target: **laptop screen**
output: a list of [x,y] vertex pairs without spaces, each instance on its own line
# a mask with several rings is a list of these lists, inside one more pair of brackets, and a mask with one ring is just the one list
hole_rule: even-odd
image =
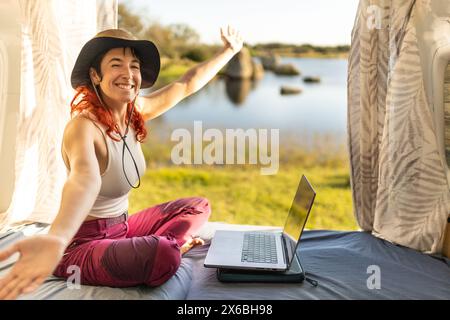
[[294,256],[295,251],[300,238],[309,216],[310,211],[316,194],[306,177],[303,175],[298,186],[296,194],[288,214],[283,231],[285,238],[288,251],[288,258],[287,260],[290,265]]

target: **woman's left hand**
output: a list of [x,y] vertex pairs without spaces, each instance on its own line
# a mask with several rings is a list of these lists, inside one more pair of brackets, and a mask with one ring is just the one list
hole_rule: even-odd
[[219,29],[221,30],[221,38],[224,43],[225,47],[231,48],[234,54],[235,54],[241,50],[243,45],[243,40],[241,36],[239,31],[236,30],[230,26],[229,25],[226,29],[226,30],[223,28]]

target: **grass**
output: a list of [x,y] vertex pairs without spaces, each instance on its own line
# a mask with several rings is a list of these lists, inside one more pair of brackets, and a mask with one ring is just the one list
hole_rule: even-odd
[[166,58],[161,60],[161,70],[154,88],[155,89],[159,88],[177,79],[186,72],[193,66],[196,64],[196,63],[186,59],[182,60],[171,60]]
[[206,197],[210,200],[212,211],[211,221],[246,224],[282,226],[294,196],[301,174],[305,174],[313,185],[317,193],[316,199],[307,228],[314,229],[358,230],[353,214],[351,192],[350,187],[348,162],[345,148],[339,147],[330,148],[331,141],[327,138],[313,147],[298,146],[287,148],[280,148],[280,165],[278,173],[274,175],[261,175],[259,165],[186,165],[176,166],[171,164],[170,152],[175,142],[157,140],[161,137],[154,135],[143,147],[148,163],[147,171],[141,180],[141,187],[130,194],[130,214],[154,205],[181,197],[198,196]]

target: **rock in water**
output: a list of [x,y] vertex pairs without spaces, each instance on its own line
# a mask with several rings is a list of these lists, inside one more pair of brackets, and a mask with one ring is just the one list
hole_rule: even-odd
[[260,59],[264,69],[267,70],[274,70],[276,66],[278,66],[280,63],[280,58],[278,55],[272,54],[271,54],[264,56],[260,57]]
[[262,64],[261,63],[254,60],[252,60],[252,65],[253,69],[252,78],[254,80],[260,80],[264,75],[264,69]]
[[320,77],[314,76],[305,76],[303,79],[304,82],[307,83],[320,83],[321,80]]
[[236,79],[248,79],[252,78],[253,74],[253,63],[252,58],[249,51],[247,47],[243,47],[240,52],[233,57],[227,65],[224,73],[231,78]]
[[293,94],[300,94],[302,92],[301,88],[295,87],[286,86],[282,86],[280,89],[280,94],[284,95]]
[[281,64],[283,65],[278,65],[274,68],[273,72],[279,75],[294,75],[292,76],[300,75],[300,71],[292,64]]

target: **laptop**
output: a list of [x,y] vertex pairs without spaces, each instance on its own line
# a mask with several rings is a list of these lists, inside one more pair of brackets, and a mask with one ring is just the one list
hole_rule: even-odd
[[295,253],[314,201],[316,193],[306,177],[302,175],[293,201],[284,225],[282,232],[244,231],[239,231],[217,230],[213,238],[204,263],[205,267],[230,269],[251,270],[284,271],[289,269],[295,257]]

